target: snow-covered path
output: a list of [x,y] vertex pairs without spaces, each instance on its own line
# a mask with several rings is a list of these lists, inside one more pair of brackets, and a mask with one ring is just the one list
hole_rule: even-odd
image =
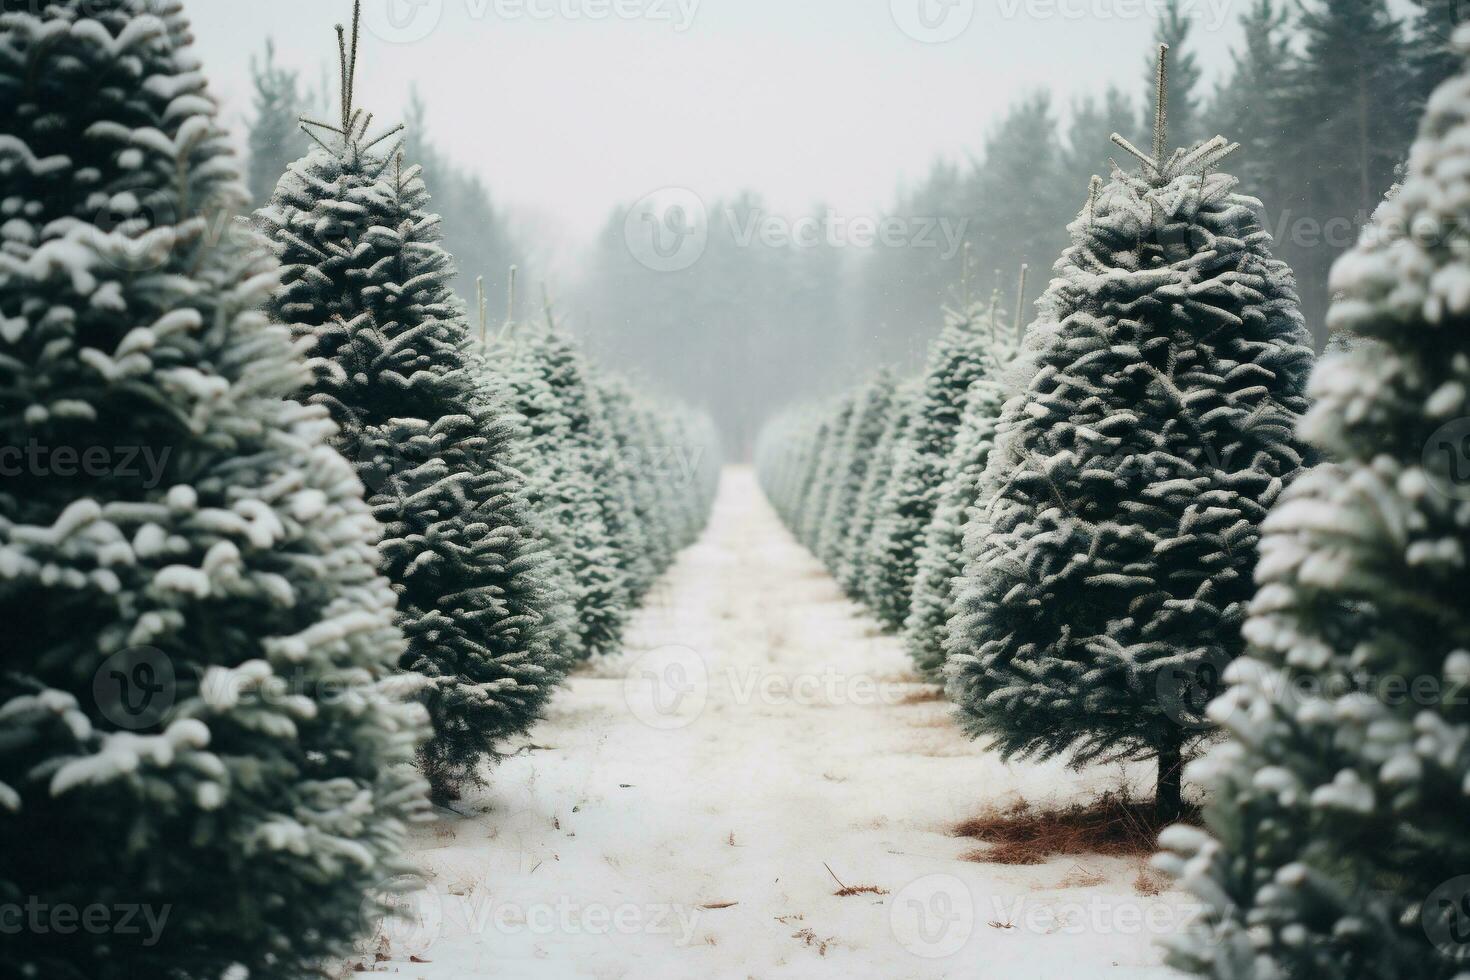
[[[1125,778],[1116,767],[1079,777],[1056,765],[1005,766],[958,733],[943,702],[915,680],[897,641],[881,635],[780,525],[745,468],[731,468],[705,539],[684,555],[637,618],[626,654],[577,674],[520,752],[494,771],[492,785],[462,802],[461,811],[419,831],[415,850],[431,881],[381,943],[383,959],[367,969],[435,980],[470,977],[563,978],[1020,978],[1165,977],[1154,939],[1183,925],[1190,912],[1179,893],[1143,896],[1133,889],[1141,861],[1082,856],[1022,868],[962,860],[974,843],[949,835],[954,823],[1019,794],[1036,804],[1091,793]],[[848,886],[881,889],[840,896],[833,874]]]

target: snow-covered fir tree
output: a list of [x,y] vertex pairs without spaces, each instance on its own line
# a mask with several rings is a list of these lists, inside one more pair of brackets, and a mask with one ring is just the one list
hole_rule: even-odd
[[855,520],[855,512],[875,446],[882,437],[895,384],[893,376],[884,369],[863,385],[855,393],[852,420],[844,435],[834,476],[834,485],[816,542],[815,552],[831,571],[840,564],[848,529]]
[[1254,200],[1235,193],[1235,180],[1212,169],[1232,148],[1221,138],[1165,155],[1163,54],[1161,49],[1159,112],[1152,154],[1115,138],[1139,159],[1141,174],[1115,173],[1069,228],[1073,238],[1040,305],[1047,341],[1030,359],[1035,376],[1002,412],[972,536],[985,543],[956,589],[946,662],[948,689],[971,735],[989,737],[1007,757],[1069,754],[1074,763],[1123,758],[1158,760],[1158,815],[1170,820],[1180,812],[1180,761],[1206,727],[1202,712],[1224,666],[1238,655],[1261,521],[1303,463],[1304,451],[1292,437],[1312,357],[1290,270],[1273,256]]
[[629,580],[630,594],[634,603],[642,599],[671,556],[668,535],[661,532],[660,523],[668,527],[677,521],[677,513],[661,514],[653,493],[654,481],[650,479],[650,468],[658,462],[643,432],[638,393],[624,378],[603,372],[594,379],[609,440],[606,454],[622,524],[620,537],[624,554],[622,567]]
[[124,905],[167,917],[161,931],[4,929],[0,974],[58,980],[309,976],[358,936],[374,885],[403,873],[404,825],[427,810],[414,749],[428,727],[414,690],[422,680],[396,670],[404,639],[393,623],[393,591],[375,569],[377,528],[350,464],[327,443],[335,430],[324,409],[294,400],[308,376],[287,330],[260,314],[277,272],[260,241],[233,216],[248,202],[178,3],[167,0],[2,0],[0,20],[0,446],[46,448],[48,455],[0,485],[0,606],[9,639],[0,703],[0,903],[83,910]]
[[836,574],[839,583],[850,597],[856,601],[872,605],[866,590],[871,581],[871,569],[867,561],[871,537],[888,484],[893,474],[896,452],[907,429],[920,388],[918,379],[910,378],[897,383],[888,404],[886,422],[878,441],[873,448],[855,504],[852,521],[842,546]]
[[591,426],[588,433],[591,439],[584,452],[584,459],[600,501],[626,591],[622,600],[630,613],[653,582],[654,573],[650,562],[649,543],[639,521],[632,471],[627,463],[631,448],[631,430],[623,428],[628,424],[625,393],[615,389],[608,373],[589,368],[586,380],[587,411]]
[[984,339],[974,376],[960,404],[960,422],[944,464],[931,519],[925,529],[918,554],[908,617],[903,630],[907,650],[922,674],[937,679],[944,660],[944,639],[952,612],[951,585],[963,572],[965,527],[976,503],[1006,392],[1000,375],[1015,353],[1015,332],[1002,327],[998,302],[991,301],[978,336]]
[[526,456],[528,495],[560,563],[566,566],[562,586],[569,587],[576,620],[571,654],[578,659],[617,651],[627,615],[630,590],[606,521],[602,487],[597,486],[595,468],[589,464],[599,451],[601,428],[592,417],[586,361],[578,348],[563,332],[546,325],[520,325],[490,358],[506,380],[513,406],[529,428]]
[[1210,711],[1230,736],[1190,769],[1207,791],[1207,832],[1176,827],[1164,835],[1160,863],[1209,908],[1199,931],[1171,942],[1170,962],[1187,973],[1226,980],[1267,977],[1340,979],[1374,977],[1432,980],[1464,977],[1470,950],[1465,914],[1470,905],[1470,843],[1463,832],[1470,814],[1470,710],[1461,694],[1470,680],[1470,615],[1465,604],[1466,556],[1470,549],[1470,288],[1470,262],[1458,241],[1470,209],[1470,27],[1455,34],[1463,68],[1431,96],[1404,183],[1333,270],[1330,327],[1360,340],[1324,358],[1311,378],[1312,404],[1300,432],[1330,460],[1297,480],[1265,522],[1255,597],[1244,632],[1251,648],[1227,673],[1231,685]]
[[513,466],[520,434],[517,415],[474,368],[464,310],[450,288],[453,260],[439,245],[439,224],[418,169],[405,163],[390,135],[368,136],[371,116],[353,104],[358,27],[354,22],[343,63],[340,115],[336,125],[310,124],[317,147],[284,175],[269,206],[257,213],[284,268],[271,310],[304,338],[315,377],[307,402],[327,407],[341,427],[340,446],[357,463],[375,514],[386,530],[379,554],[399,599],[399,622],[410,643],[401,665],[432,680],[424,696],[434,722],[435,736],[423,749],[423,765],[439,799],[453,798],[465,782],[478,780],[481,763],[534,721],[564,673],[562,598],[553,590],[522,476]]
[[756,466],[764,489],[779,517],[793,533],[802,516],[812,473],[822,449],[821,437],[828,418],[823,406],[806,404],[784,412],[763,429],[756,448]]
[[823,531],[823,523],[838,483],[838,472],[841,461],[841,453],[854,416],[855,393],[847,393],[838,397],[827,409],[828,419],[823,440],[817,457],[814,461],[812,482],[797,518],[796,532],[805,546],[815,554]]
[[912,419],[895,451],[894,472],[886,487],[870,542],[871,586],[875,615],[892,629],[901,628],[909,616],[919,556],[939,498],[968,393],[975,382],[987,374],[992,363],[991,347],[1002,342],[988,302],[967,301],[950,314],[930,349]]

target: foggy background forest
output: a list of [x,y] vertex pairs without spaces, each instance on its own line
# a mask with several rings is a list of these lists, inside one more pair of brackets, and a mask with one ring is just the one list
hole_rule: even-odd
[[[1396,178],[1429,91],[1454,67],[1444,45],[1459,13],[1454,2],[1385,3],[1380,0],[1249,0],[1221,5],[1159,0],[1136,25],[1136,49],[1112,53],[1135,67],[1133,83],[1113,82],[1063,98],[1051,86],[1024,84],[1005,94],[1009,108],[977,125],[957,118],[959,153],[938,153],[917,180],[896,175],[888,196],[863,213],[817,201],[795,212],[772,207],[759,184],[708,199],[678,184],[612,201],[591,241],[547,226],[488,165],[447,153],[439,137],[463,118],[434,118],[413,89],[403,93],[407,159],[421,164],[461,274],[456,289],[473,311],[482,276],[488,330],[497,330],[512,302],[516,316],[553,315],[608,364],[711,410],[723,428],[731,456],[746,455],[759,424],[785,404],[843,388],[877,366],[914,367],[942,322],[944,306],[993,293],[1009,316],[1039,295],[1095,174],[1108,175],[1115,130],[1144,146],[1151,127],[1154,43],[1171,47],[1170,132],[1180,145],[1221,133],[1243,145],[1228,165],[1245,193],[1261,199],[1277,252],[1296,272],[1308,321],[1320,348],[1328,271]],[[323,112],[326,64],[288,60],[268,42],[250,60],[250,104],[233,106],[254,196],[264,202],[279,173],[308,147],[296,119]],[[1209,17],[1229,16],[1230,43],[1204,44]],[[482,123],[489,127],[512,92],[486,97]],[[581,163],[599,168],[599,146],[587,145]],[[1026,295],[1017,297],[1021,265],[1031,266]],[[485,36],[487,64],[496,60],[494,33]],[[517,267],[519,288],[509,297],[510,267]],[[535,156],[540,148],[522,145],[505,151]],[[995,85],[977,64],[976,84]]]

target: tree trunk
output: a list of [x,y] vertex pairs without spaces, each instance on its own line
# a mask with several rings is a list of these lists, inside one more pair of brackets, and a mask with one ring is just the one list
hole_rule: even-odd
[[1158,756],[1158,771],[1156,787],[1156,819],[1161,827],[1178,821],[1182,814],[1182,773],[1183,765],[1182,754],[1179,746],[1172,743],[1160,748]]

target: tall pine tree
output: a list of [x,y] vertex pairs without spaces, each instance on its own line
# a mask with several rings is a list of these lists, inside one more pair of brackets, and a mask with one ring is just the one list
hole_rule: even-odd
[[1260,521],[1303,462],[1292,434],[1311,355],[1289,268],[1274,258],[1257,218],[1258,202],[1234,193],[1235,180],[1210,169],[1232,149],[1221,138],[1165,156],[1164,50],[1160,48],[1157,124],[1152,154],[1116,139],[1140,160],[1141,175],[1118,172],[1069,227],[1074,240],[1057,264],[1040,316],[1052,323],[1033,358],[1035,372],[1023,395],[1007,403],[988,464],[982,525],[972,537],[985,543],[958,590],[946,666],[949,690],[971,734],[990,737],[1006,756],[1070,754],[1074,763],[1121,758],[1157,759],[1159,816],[1170,820],[1180,812],[1180,759],[1203,728],[1198,693],[1218,686],[1217,670],[1237,655]]
[[602,428],[592,413],[587,365],[582,354],[566,335],[549,325],[524,325],[512,331],[497,359],[511,389],[514,408],[529,426],[527,470],[529,501],[540,518],[560,564],[566,568],[560,583],[569,589],[575,616],[574,656],[581,658],[618,651],[632,593],[607,523],[606,488],[598,485],[599,469],[595,464]]
[[1470,518],[1466,447],[1470,404],[1470,263],[1457,241],[1470,210],[1470,29],[1457,34],[1462,71],[1435,91],[1412,154],[1407,181],[1376,215],[1374,226],[1334,268],[1331,327],[1360,341],[1323,359],[1311,379],[1312,405],[1300,433],[1332,460],[1300,478],[1265,523],[1256,595],[1245,630],[1251,653],[1230,668],[1230,689],[1210,709],[1230,735],[1191,772],[1209,790],[1208,833],[1175,828],[1160,841],[1171,851],[1159,861],[1208,906],[1200,931],[1173,941],[1170,960],[1185,971],[1222,980],[1276,977],[1447,979],[1466,975],[1470,845],[1463,830],[1470,815],[1470,710],[1462,694],[1470,678],[1470,617],[1464,597]]
[[875,448],[884,430],[895,384],[894,378],[885,369],[857,389],[854,397],[853,418],[845,434],[839,453],[833,488],[817,539],[816,554],[834,574],[840,564],[847,532],[856,519],[858,502]]
[[897,383],[888,402],[885,426],[871,452],[863,482],[854,505],[854,516],[843,543],[835,574],[839,582],[850,597],[871,607],[872,601],[868,588],[872,581],[869,543],[880,514],[887,487],[893,475],[898,449],[909,426],[920,388],[918,379],[910,378]]
[[479,779],[480,764],[533,722],[563,675],[561,599],[549,585],[546,555],[541,551],[522,476],[514,467],[520,421],[474,367],[463,309],[449,286],[454,264],[439,243],[439,223],[420,175],[386,138],[366,135],[371,117],[353,104],[358,30],[355,16],[350,39],[338,28],[343,57],[341,110],[337,125],[311,124],[318,147],[283,176],[270,205],[258,214],[285,269],[272,307],[307,343],[315,378],[308,402],[326,406],[342,428],[340,444],[358,466],[385,534],[379,553],[399,599],[399,620],[410,644],[402,665],[431,679],[425,698],[435,725],[435,737],[423,748],[423,764],[439,799],[454,798],[462,784]]
[[1386,0],[1314,0],[1303,4],[1299,20],[1301,59],[1286,80],[1285,131],[1290,134],[1279,163],[1290,185],[1280,204],[1287,220],[1283,253],[1299,274],[1308,314],[1319,319],[1328,306],[1327,282],[1332,261],[1352,244],[1354,230],[1364,224],[1392,183],[1413,132],[1412,79],[1402,25],[1392,14]]
[[[287,331],[259,313],[277,273],[260,242],[231,218],[249,203],[177,3],[142,0],[0,0],[0,446],[49,450],[0,487],[0,605],[9,638],[0,704],[0,904],[80,910],[132,908],[134,929],[4,930],[0,974],[61,980],[306,976],[346,949],[361,929],[360,911],[375,883],[402,874],[405,823],[427,809],[413,754],[428,725],[412,697],[419,680],[395,671],[404,638],[393,625],[393,592],[375,570],[377,529],[349,463],[326,443],[334,429],[324,409],[294,401],[308,377]],[[164,916],[157,934],[140,925],[147,916]]]
[[870,543],[871,589],[877,601],[873,609],[881,621],[893,629],[900,629],[909,615],[919,554],[940,497],[947,467],[970,388],[988,373],[992,364],[991,346],[1004,342],[994,327],[994,303],[972,302],[965,295],[958,311],[952,312],[932,346],[912,420],[895,454],[894,472],[886,488]]
[[976,372],[959,404],[960,421],[943,464],[942,479],[936,492],[934,511],[924,531],[917,558],[909,612],[904,627],[905,644],[919,671],[927,677],[938,678],[944,659],[944,641],[952,611],[952,583],[963,573],[965,529],[978,497],[1006,390],[1001,378],[1015,351],[1015,333],[1002,327],[998,301],[993,299],[986,313],[981,335],[985,339]]
[[248,162],[247,166],[248,186],[253,202],[260,206],[269,201],[281,176],[285,173],[287,166],[307,153],[311,143],[299,127],[299,121],[306,110],[306,100],[300,90],[298,74],[277,64],[274,41],[268,39],[263,60],[252,59],[250,67],[254,94],[254,116],[250,122],[247,140]]

